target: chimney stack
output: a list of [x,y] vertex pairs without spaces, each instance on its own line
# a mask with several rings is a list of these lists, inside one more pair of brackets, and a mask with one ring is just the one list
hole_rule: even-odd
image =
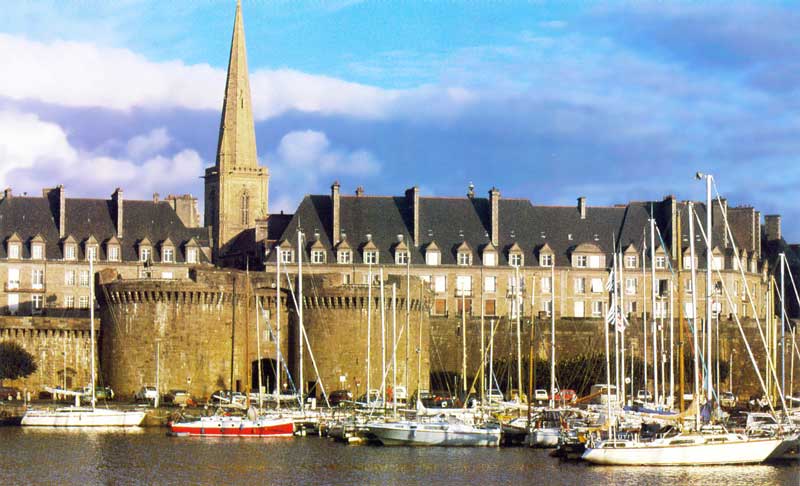
[[782,236],[781,233],[781,215],[765,215],[765,232],[767,241],[780,240]]
[[[47,198],[53,215],[57,225],[59,233],[59,238],[63,238],[66,236],[65,217],[65,194],[63,185],[59,185],[54,188],[43,190],[43,197]],[[6,190],[10,193],[10,189]]]
[[332,236],[331,240],[334,246],[338,244],[341,240],[340,217],[340,185],[338,181],[335,181],[331,186],[332,219]]
[[475,187],[473,183],[471,181],[468,187],[467,197],[470,199],[473,199],[475,194],[475,190],[474,192]]
[[4,189],[3,194],[3,199],[10,199],[12,196],[12,190],[9,186],[8,188]]
[[584,220],[585,218],[586,220],[586,197],[582,196],[578,198],[578,210],[580,215],[580,219]]
[[124,220],[123,205],[123,192],[121,188],[117,187],[111,196],[112,201],[114,208],[115,214],[116,230],[116,234],[117,238],[122,239],[123,237],[123,224]]
[[414,187],[406,190],[405,193],[407,203],[411,209],[413,216],[413,245],[420,246],[419,233],[420,224],[419,213],[419,187],[415,185]]
[[158,203],[159,201],[159,197],[160,197],[158,192],[154,192],[156,193],[153,193],[153,199],[152,197],[153,203]]
[[364,193],[364,190],[363,186],[358,185],[356,189],[355,194],[358,197],[362,197]]
[[489,198],[491,210],[491,242],[495,247],[499,246],[499,207],[500,191],[495,187],[493,187],[489,192]]

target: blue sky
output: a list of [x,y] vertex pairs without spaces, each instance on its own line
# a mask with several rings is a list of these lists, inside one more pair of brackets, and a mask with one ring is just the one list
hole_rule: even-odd
[[[428,195],[463,195],[471,181],[481,194],[496,185],[505,197],[525,197],[537,204],[573,204],[578,196],[587,196],[590,206],[664,197],[703,198],[703,186],[691,177],[697,169],[714,173],[721,193],[734,205],[753,205],[764,213],[783,213],[786,238],[799,242],[797,190],[800,175],[800,11],[795,4],[786,2],[742,2],[424,1],[412,2],[243,0],[259,155],[271,172],[270,209],[292,211],[303,194],[326,192],[336,178],[347,192],[362,184],[369,194],[399,194],[415,183]],[[4,6],[4,21],[0,27],[0,64],[15,75],[0,77],[0,183],[20,192],[38,193],[42,187],[64,182],[69,195],[105,197],[120,185],[129,197],[148,197],[153,192],[202,194],[201,170],[213,163],[235,1],[105,1],[19,2]]]

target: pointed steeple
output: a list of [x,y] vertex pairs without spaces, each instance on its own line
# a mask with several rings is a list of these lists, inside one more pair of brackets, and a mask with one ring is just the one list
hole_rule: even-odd
[[222,113],[216,164],[219,169],[223,171],[236,167],[257,167],[257,158],[254,125],[252,111],[246,51],[244,27],[242,18],[240,1],[237,1],[235,17]]

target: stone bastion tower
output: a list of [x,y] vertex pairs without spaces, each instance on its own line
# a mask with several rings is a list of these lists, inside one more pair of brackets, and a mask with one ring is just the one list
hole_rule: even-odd
[[[299,323],[294,290],[298,286],[295,273],[291,286],[285,285],[276,292],[274,274],[198,268],[192,270],[189,280],[136,281],[119,279],[112,269],[101,274],[99,293],[102,327],[101,359],[104,381],[124,396],[131,394],[144,384],[155,384],[157,367],[162,392],[175,388],[186,389],[196,397],[207,397],[218,389],[258,390],[258,356],[262,359],[262,385],[267,393],[275,391],[278,348],[283,361],[282,370],[289,369],[296,385],[299,380]],[[430,364],[429,290],[414,277],[409,292],[403,279],[386,279],[382,314],[379,284],[373,285],[371,305],[367,285],[337,285],[339,275],[316,275],[303,278],[303,321],[307,342],[303,352],[303,381],[310,396],[320,396],[322,390],[349,389],[355,394],[364,392],[367,385],[367,353],[370,353],[370,389],[379,389],[384,378],[388,389],[396,372],[397,385],[407,386],[410,391],[429,388]],[[283,370],[281,388],[288,393],[293,387]],[[397,298],[393,307],[391,296],[392,282],[396,285]],[[382,374],[382,348],[386,350],[386,366]],[[396,369],[391,369],[393,348],[396,353]],[[281,317],[279,325],[277,313],[279,305]],[[372,345],[367,346],[367,334]]]

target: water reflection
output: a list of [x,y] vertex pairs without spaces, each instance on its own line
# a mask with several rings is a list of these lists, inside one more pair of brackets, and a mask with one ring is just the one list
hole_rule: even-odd
[[647,468],[643,467],[619,468],[560,462],[547,456],[547,451],[524,449],[462,449],[347,446],[312,437],[301,439],[232,439],[172,438],[166,436],[163,429],[132,429],[109,431],[83,431],[59,429],[0,428],[0,484],[235,484],[239,483],[312,484],[545,484],[549,486],[587,484],[676,485],[688,484],[757,485],[799,485],[800,465],[731,466],[686,468],[676,467]]

